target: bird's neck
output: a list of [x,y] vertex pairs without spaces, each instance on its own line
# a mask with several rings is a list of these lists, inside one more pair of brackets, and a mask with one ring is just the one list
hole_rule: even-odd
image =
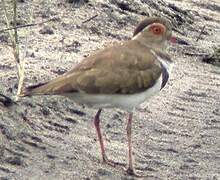
[[164,51],[166,50],[166,46],[165,42],[160,43],[153,41],[155,40],[150,39],[146,41],[146,39],[141,37],[142,36],[136,36],[131,39],[134,41],[136,41],[142,45],[148,48],[153,49],[157,51]]
[[132,41],[135,41],[148,49],[150,49],[151,52],[160,62],[166,66],[169,66],[174,63],[173,62],[169,55],[166,52],[166,41],[161,42],[163,43],[158,43],[150,39],[148,40],[150,41],[146,41],[146,38],[142,38],[141,36],[134,36],[136,37],[132,38]]

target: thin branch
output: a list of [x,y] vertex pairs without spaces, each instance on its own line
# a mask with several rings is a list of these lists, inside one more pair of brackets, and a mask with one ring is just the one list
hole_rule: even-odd
[[[20,57],[19,47],[18,38],[18,32],[16,28],[17,24],[17,0],[13,0],[13,17],[14,33],[15,44],[14,49],[14,54],[15,60],[17,64],[18,74],[18,86],[17,95],[19,95],[21,91],[23,85],[24,79],[24,64],[25,63],[21,62]],[[18,96],[16,96],[16,100],[18,100]]]
[[207,56],[209,54],[204,53],[200,53],[188,52],[184,52],[185,55],[194,56]]
[[[17,68],[18,86],[17,95],[19,94],[20,94],[23,84],[24,78],[24,63],[20,61],[19,45],[18,42],[18,35],[16,25],[17,27],[17,0],[13,0],[12,3],[13,1],[13,24],[14,34],[11,29],[7,32],[9,33],[12,44],[14,57],[15,63],[16,61]],[[7,28],[10,28],[9,17],[6,6],[5,0],[2,0],[2,3],[4,11],[5,18],[7,26]],[[16,100],[18,100],[18,96],[16,98]]]
[[13,18],[14,34],[14,43],[15,41],[14,48],[14,53],[15,59],[18,64],[20,63],[19,52],[19,48],[18,37],[18,33],[16,28],[15,28],[17,25],[17,0],[13,0]]
[[14,32],[14,36],[16,45],[18,45],[18,35],[16,27],[17,25],[17,0],[13,0],[13,10],[14,14],[13,15],[13,20]]
[[[46,20],[48,21],[43,21],[40,23],[34,23],[36,24],[33,23],[33,19],[34,7],[33,9],[34,0],[32,2],[32,4],[30,10],[29,23],[33,25],[34,25],[43,24],[43,23],[51,21],[53,19]],[[23,56],[23,61],[27,55],[27,47],[29,43],[30,35],[30,31],[28,31],[27,35],[26,33],[25,44]],[[29,26],[27,27],[32,27],[30,26]]]
[[[2,0],[2,2],[4,13],[6,23],[7,27],[10,27],[9,16],[7,11],[6,6],[5,0]],[[13,44],[15,43],[14,40],[13,35],[11,31],[8,31],[10,38]]]
[[93,16],[88,19],[84,20],[82,23],[82,24],[86,23],[90,21],[98,16],[98,14],[97,14]]
[[3,29],[0,30],[0,33],[15,29],[17,29],[29,27],[39,25],[52,21],[56,18],[55,17],[53,18],[52,18],[48,20],[37,23],[32,23],[23,25],[19,25],[15,27],[11,27]]
[[201,37],[202,33],[204,32],[205,26],[204,24],[203,28],[202,28],[200,33],[196,40],[197,43]]
[[[33,26],[40,25],[41,25],[48,22],[53,21],[58,17],[53,17],[53,18],[37,23],[33,23],[22,25],[15,26],[13,27],[8,27],[11,26],[7,24],[8,28],[2,29],[0,30],[0,34],[1,33],[15,29],[19,29]],[[90,21],[98,16],[98,14],[95,15],[83,21],[82,24],[86,23]],[[5,0],[1,0],[3,1]]]

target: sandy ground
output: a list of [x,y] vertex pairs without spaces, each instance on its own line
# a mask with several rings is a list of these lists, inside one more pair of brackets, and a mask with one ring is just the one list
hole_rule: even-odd
[[[164,16],[172,21],[174,28],[174,34],[183,41],[178,44],[170,46],[169,51],[175,61],[175,68],[168,86],[158,95],[139,107],[135,112],[133,131],[133,143],[135,158],[135,166],[138,172],[145,175],[145,179],[202,179],[215,180],[220,179],[220,68],[212,65],[201,62],[202,55],[213,53],[213,47],[220,46],[220,5],[217,0],[202,1],[196,0],[164,0],[160,1],[142,0],[132,1],[112,0],[106,1],[98,0],[82,1],[73,4],[58,0],[50,1],[37,1],[32,5],[31,1],[25,1],[19,4],[20,25],[28,23],[31,12],[33,6],[33,22],[39,22],[54,18],[51,22],[26,29],[19,30],[21,53],[21,57],[25,56],[26,66],[26,74],[25,85],[51,79],[65,72],[95,50],[101,48],[114,41],[129,39],[136,24],[143,18],[150,15]],[[52,179],[136,179],[125,175],[121,170],[100,163],[100,155],[95,132],[91,120],[95,114],[96,110],[77,105],[69,99],[55,96],[51,97],[22,98],[18,105],[8,108],[0,106],[0,180],[25,179],[47,180]],[[126,165],[127,158],[126,154],[127,149],[125,128],[127,113],[117,109],[107,109],[102,114],[102,126],[107,143],[107,153],[109,158]],[[10,96],[16,93],[17,82],[11,47],[6,34],[0,33],[0,90]],[[0,28],[5,27],[3,16],[3,11],[0,5]],[[205,24],[205,29],[200,40],[196,42],[199,32]],[[97,18],[83,24],[83,21],[96,14]],[[27,55],[23,54],[27,48]],[[28,33],[28,39],[25,38]]]

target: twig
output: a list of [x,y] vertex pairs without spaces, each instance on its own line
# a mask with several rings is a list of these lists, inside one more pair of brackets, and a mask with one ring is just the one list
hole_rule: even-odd
[[[30,10],[29,23],[34,26],[35,25],[39,25],[53,20],[55,18],[48,19],[50,20],[43,21],[40,23],[33,23],[33,16],[34,10],[33,6],[34,7],[33,5],[35,1],[33,0],[32,3]],[[24,49],[23,58],[25,61],[25,57],[27,56],[27,48],[29,43],[30,37],[29,39],[30,33],[29,31],[26,35],[25,41],[25,45]],[[26,27],[30,27],[32,26],[28,26]]]
[[[13,18],[14,34],[14,42],[13,46],[14,52],[14,56],[17,63],[20,64],[19,51],[18,37],[18,33],[16,28],[15,28],[17,25],[17,0],[13,0]],[[20,73],[19,74],[20,76]]]
[[14,11],[13,18],[14,32],[15,44],[16,42],[14,49],[14,53],[15,61],[17,62],[18,76],[18,88],[17,93],[16,100],[18,100],[18,96],[21,92],[24,81],[24,59],[21,63],[20,57],[18,40],[18,35],[16,27],[17,25],[17,0],[13,0],[13,13]]
[[[7,27],[11,26],[10,25],[8,18],[9,16],[7,12],[5,0],[2,0],[2,4],[3,6],[5,19]],[[12,42],[13,44],[14,42],[14,40],[13,35],[11,31],[7,32],[9,33],[10,38]]]
[[[0,34],[1,33],[15,29],[19,29],[29,27],[43,24],[48,22],[53,21],[57,18],[55,17],[52,18],[38,23],[32,23],[23,25],[19,25],[14,27],[10,27],[3,29],[0,30]],[[98,14],[97,14],[93,16],[88,19],[84,20],[82,23],[82,24],[86,23],[90,21],[98,16]],[[11,25],[6,25],[9,26]],[[3,1],[5,0],[1,0]]]
[[[24,65],[23,60],[21,63],[20,58],[19,48],[18,39],[18,35],[16,25],[17,27],[17,0],[13,0],[13,27],[14,33],[12,33],[12,30],[8,30],[12,44],[14,57],[17,67],[18,73],[17,71],[18,81],[18,86],[17,95],[20,93],[23,85],[24,75]],[[11,27],[10,26],[9,20],[9,16],[7,12],[5,0],[2,0],[3,7],[5,15],[6,25],[7,23],[7,28]],[[16,96],[16,99],[14,100],[18,100],[18,96]]]
[[193,56],[207,56],[209,54],[204,53],[200,53],[188,52],[183,53],[186,55]]
[[0,30],[0,33],[15,29],[17,29],[29,27],[39,25],[52,21],[56,18],[55,17],[48,20],[44,21],[43,21],[39,23],[33,23],[29,24],[21,25],[15,27],[11,27]]
[[97,14],[93,16],[88,19],[84,20],[82,23],[82,24],[86,23],[90,21],[98,16],[98,14]]
[[201,37],[202,33],[204,32],[205,26],[204,24],[203,28],[202,28],[200,33],[196,40],[197,43],[198,41]]

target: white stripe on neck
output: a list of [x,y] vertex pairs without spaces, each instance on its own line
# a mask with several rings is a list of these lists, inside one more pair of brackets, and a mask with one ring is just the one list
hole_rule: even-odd
[[163,65],[167,70],[169,74],[170,74],[173,67],[173,63],[168,61],[167,60],[162,58],[158,55],[157,54],[152,48],[151,50],[150,50],[152,54],[156,57],[158,61],[162,63]]
[[132,40],[136,40],[138,37],[139,36],[141,35],[140,32],[137,34],[133,37],[132,36]]

